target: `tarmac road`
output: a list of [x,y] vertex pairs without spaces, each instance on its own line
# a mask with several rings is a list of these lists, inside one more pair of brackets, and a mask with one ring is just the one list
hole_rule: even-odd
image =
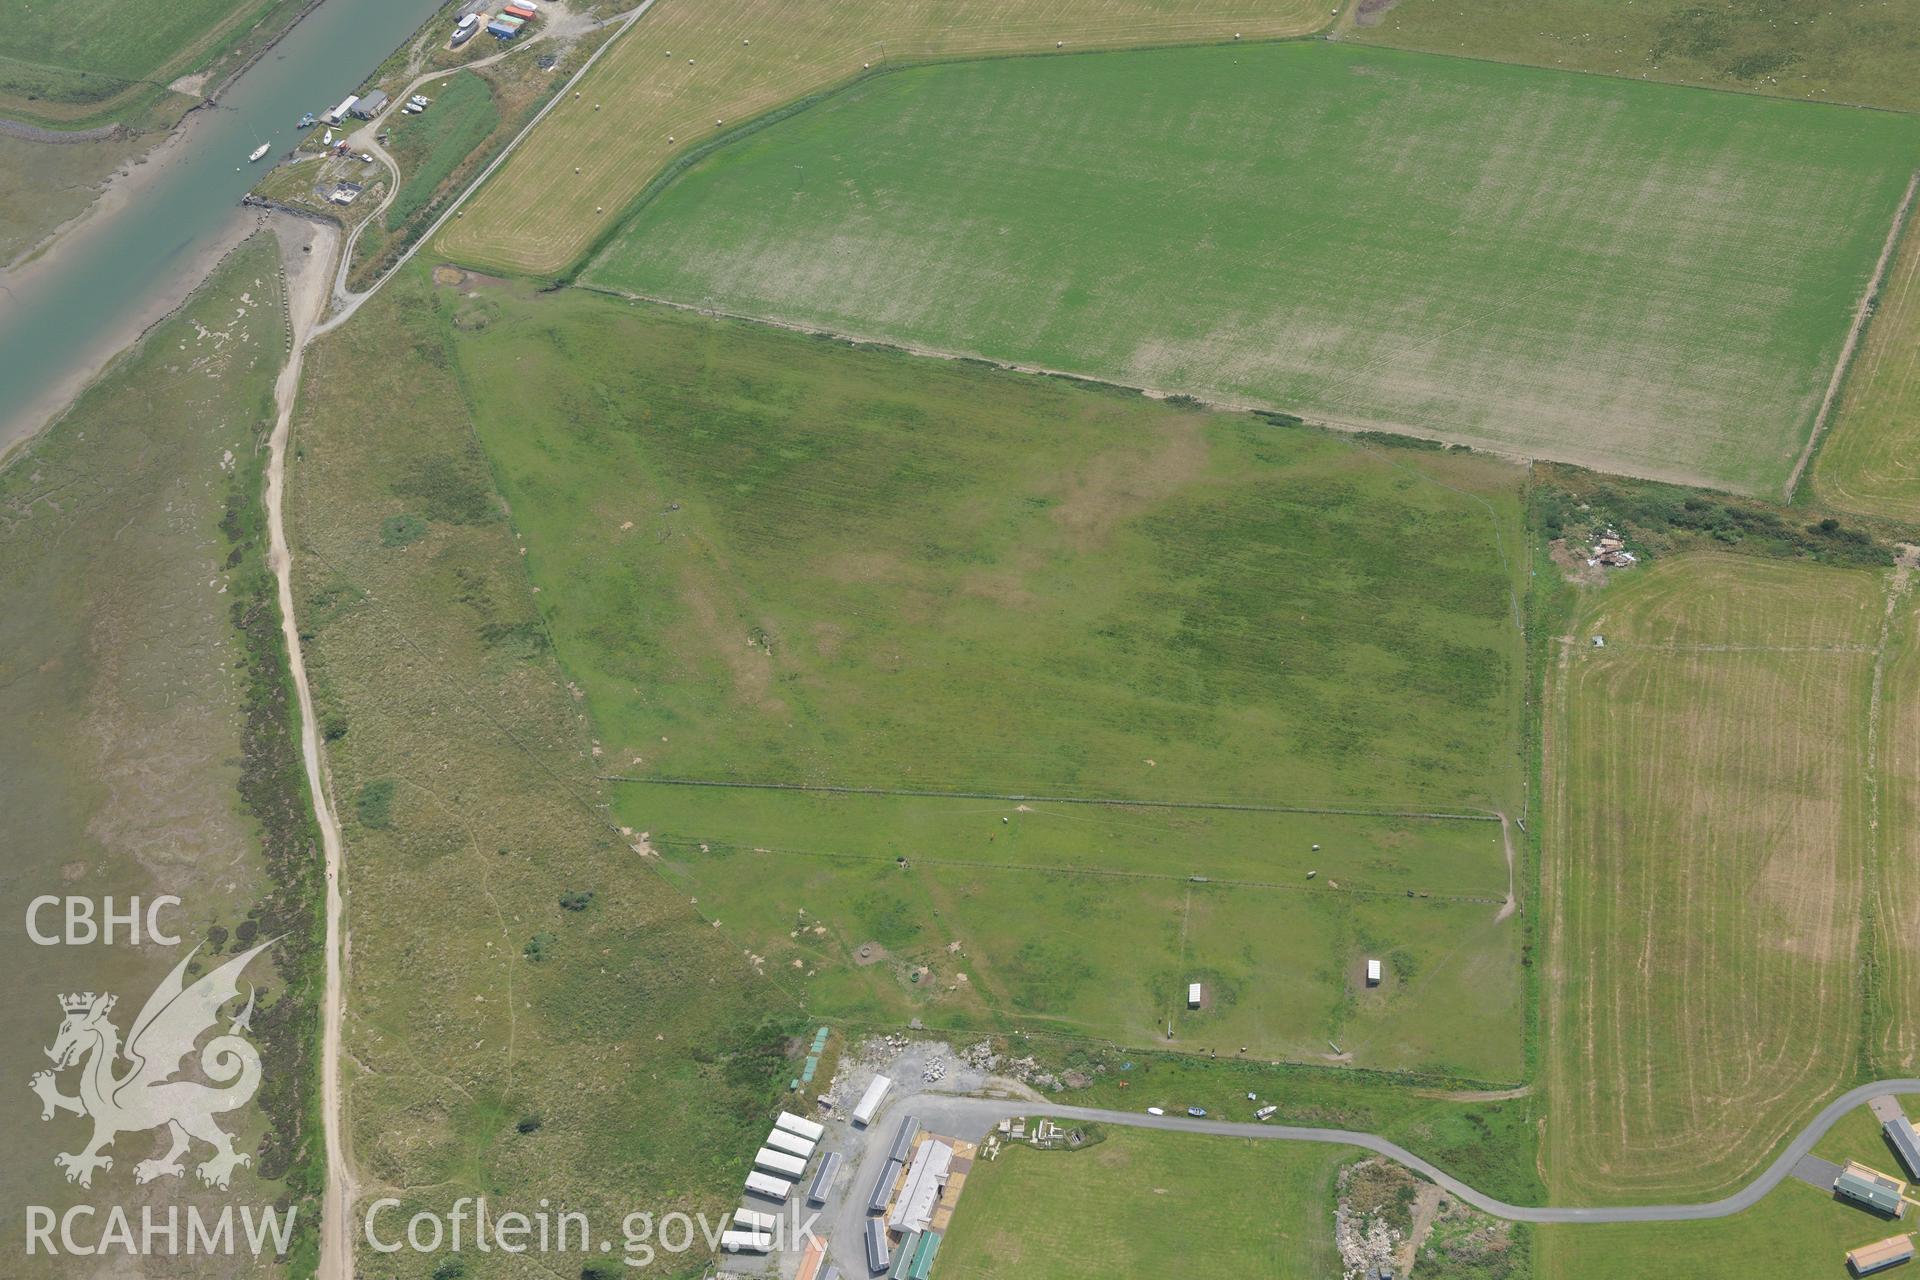
[[1752,1207],[1782,1182],[1843,1115],[1879,1095],[1920,1095],[1920,1079],[1894,1079],[1858,1086],[1830,1102],[1753,1182],[1723,1199],[1703,1203],[1582,1208],[1519,1206],[1485,1195],[1396,1144],[1371,1134],[1347,1130],[1238,1122],[1058,1105],[1043,1101],[959,1096],[934,1093],[902,1094],[890,1101],[871,1128],[875,1138],[858,1156],[858,1166],[843,1175],[829,1216],[833,1256],[848,1276],[867,1275],[862,1237],[868,1193],[899,1119],[909,1113],[918,1117],[924,1129],[968,1140],[979,1140],[1002,1119],[1023,1116],[1265,1140],[1328,1143],[1366,1149],[1401,1163],[1469,1205],[1498,1218],[1531,1223],[1607,1223],[1689,1221],[1728,1217]]

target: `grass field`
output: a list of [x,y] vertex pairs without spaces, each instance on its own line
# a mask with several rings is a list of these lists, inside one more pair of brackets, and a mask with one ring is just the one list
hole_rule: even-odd
[[[463,406],[445,319],[422,272],[405,272],[310,352],[294,431],[288,507],[305,648],[347,842],[345,882],[351,951],[345,1032],[351,1147],[366,1198],[389,1194],[443,1214],[460,1194],[529,1206],[543,1195],[611,1224],[641,1205],[718,1212],[737,1203],[739,1180],[775,1098],[798,1067],[785,1052],[798,1015],[610,826],[594,784],[584,715],[556,665],[508,524]],[[521,1276],[525,1260],[466,1252],[466,1277]],[[593,1259],[546,1254],[547,1266],[575,1276]]]
[[[64,991],[113,991],[121,1031],[170,969],[194,946],[207,958],[260,936],[285,939],[246,974],[261,986],[251,1025],[265,1062],[259,1103],[222,1120],[254,1162],[237,1173],[231,1192],[209,1190],[189,1175],[148,1189],[208,1214],[235,1198],[266,1204],[285,1194],[305,1220],[318,1211],[306,1175],[311,1006],[303,997],[315,958],[312,853],[274,606],[259,533],[262,445],[285,336],[277,246],[265,234],[243,243],[186,302],[81,396],[65,416],[0,470],[0,846],[6,850],[6,911],[0,953],[11,977],[0,1000],[10,1030],[0,1064],[19,1085],[47,1065]],[[158,1150],[148,1134],[122,1134],[90,1191],[66,1185],[52,1155],[81,1149],[85,1122],[68,1115],[43,1124],[35,1097],[22,1086],[0,1096],[0,1121],[17,1140],[0,1169],[0,1230],[24,1240],[24,1207],[135,1198],[134,1163]],[[182,946],[35,946],[24,929],[27,901],[42,894],[126,900],[176,894],[182,905],[160,915]],[[97,1275],[97,1264],[41,1256],[7,1264],[15,1276]],[[231,1256],[195,1262],[210,1277],[281,1274],[271,1263]],[[297,1239],[294,1268],[309,1260],[310,1232]]]
[[1882,289],[1878,306],[1848,373],[1848,380],[1812,468],[1813,490],[1821,500],[1844,510],[1920,524],[1920,365],[1920,228],[1910,219]]
[[500,125],[500,114],[487,80],[475,73],[460,73],[432,87],[435,101],[428,112],[409,117],[399,112],[389,125],[392,137],[386,148],[400,166],[404,179],[384,218],[388,230],[397,228],[425,204],[456,167]]
[[1397,809],[1492,810],[1517,794],[1518,470],[1480,458],[1358,447],[1340,437],[957,363],[870,351],[568,291],[531,305],[491,288],[455,316],[462,379],[481,439],[498,469],[567,670],[590,694],[605,772],[634,776]]
[[1098,1277],[1210,1274],[1315,1280],[1340,1273],[1333,1237],[1334,1179],[1340,1165],[1358,1153],[1349,1149],[1232,1141],[1144,1131],[1113,1130],[1098,1144],[1079,1152],[1045,1152],[1014,1146],[992,1162],[976,1161],[941,1249],[938,1273],[946,1280],[1093,1280]]
[[1707,555],[1666,559],[1608,587],[1584,606],[1549,678],[1545,851],[1552,948],[1547,978],[1548,1184],[1560,1201],[1708,1198],[1747,1178],[1770,1149],[1856,1073],[1870,998],[1862,979],[1862,903],[1870,901],[1869,705],[1885,603],[1883,574]]
[[1541,1280],[1615,1280],[1623,1276],[1684,1275],[1705,1280],[1804,1280],[1808,1277],[1848,1277],[1845,1252],[1893,1234],[1897,1226],[1835,1202],[1830,1195],[1790,1179],[1753,1208],[1735,1217],[1695,1223],[1567,1225],[1534,1227],[1535,1274]]
[[1920,616],[1909,581],[1908,592],[1889,619],[1888,661],[1885,669],[1879,750],[1883,764],[1880,782],[1877,842],[1877,939],[1879,943],[1877,995],[1883,1001],[1872,1047],[1875,1075],[1912,1075],[1920,1070]]
[[[1510,1081],[1521,1075],[1519,920],[1495,921],[1509,885],[1496,809],[1514,803],[1517,783],[1517,470],[1470,456],[1363,447],[1329,434],[969,365],[869,350],[570,291],[530,302],[494,286],[456,305],[462,387],[511,507],[561,662],[585,695],[617,812],[762,969],[826,1017],[959,1028],[1031,1027],[1160,1043],[1251,1052],[1320,1061],[1334,1040],[1358,1062]],[[1453,813],[1479,820],[1268,811],[1299,806]],[[1368,992],[1359,979],[1368,954],[1394,963],[1394,982]],[[1189,1016],[1182,996],[1193,979],[1214,987],[1209,1008]],[[875,787],[885,794],[799,793],[762,784]],[[1047,797],[1116,797],[1127,804],[1071,805]],[[884,948],[885,963],[861,963],[864,943]],[[676,778],[749,786],[663,786]]]
[[1900,4],[1881,0],[1636,0],[1477,0],[1360,0],[1343,23],[1346,37],[1408,48],[1800,98],[1920,111],[1920,84],[1911,72],[1920,55],[1920,26]]
[[1780,489],[1799,453],[1920,148],[1920,120],[1419,55],[1312,43],[993,61],[905,71],[865,83],[704,159],[644,209],[587,274],[606,287],[841,332],[1295,411],[1338,424],[1390,429],[1645,475],[1754,492]]
[[160,5],[130,6],[119,0],[0,0],[0,29],[7,33],[0,57],[0,107],[7,116],[55,126],[89,124],[111,118],[126,120],[146,110],[178,76],[201,70],[263,23],[281,26],[305,7],[296,0],[172,0]]
[[725,0],[699,5],[666,2],[643,18],[597,66],[576,97],[556,108],[527,147],[520,149],[437,242],[441,252],[470,266],[551,275],[574,266],[660,173],[732,127],[862,74],[863,67],[997,52],[1050,49],[1061,41],[1074,48],[1285,37],[1303,34],[1328,23],[1332,4],[1306,0],[1067,0],[1040,8],[1001,0],[923,0],[822,4],[793,0]]

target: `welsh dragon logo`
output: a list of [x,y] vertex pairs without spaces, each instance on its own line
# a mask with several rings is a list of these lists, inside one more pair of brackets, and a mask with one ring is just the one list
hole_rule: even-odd
[[[213,1146],[213,1155],[195,1167],[201,1181],[211,1187],[227,1189],[234,1168],[252,1163],[250,1156],[234,1151],[232,1137],[215,1123],[214,1117],[247,1105],[260,1086],[261,1064],[258,1050],[240,1033],[249,1030],[255,993],[250,991],[245,1008],[199,1050],[197,1062],[205,1081],[181,1077],[181,1065],[205,1032],[217,1026],[221,1008],[239,997],[239,976],[270,941],[237,955],[188,987],[183,978],[192,954],[181,961],[153,992],[130,1027],[124,1047],[111,1017],[117,997],[89,992],[60,997],[64,1018],[54,1043],[46,1052],[55,1067],[34,1074],[29,1085],[43,1102],[42,1120],[64,1111],[93,1120],[93,1138],[79,1151],[54,1156],[68,1181],[90,1188],[95,1169],[111,1170],[114,1160],[103,1152],[121,1134],[166,1127],[171,1145],[162,1157],[139,1161],[134,1170],[137,1183],[184,1175],[182,1160],[195,1140]],[[76,1097],[59,1093],[57,1075],[77,1066],[80,1072]],[[127,1069],[115,1074],[123,1059]]]

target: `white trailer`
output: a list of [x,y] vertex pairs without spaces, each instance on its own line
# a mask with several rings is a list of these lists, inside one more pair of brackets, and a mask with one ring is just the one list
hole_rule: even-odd
[[1369,959],[1366,963],[1366,986],[1375,987],[1380,985],[1383,979],[1382,961],[1376,959]]
[[804,1161],[812,1156],[815,1143],[777,1128],[770,1132],[763,1145],[797,1157]]
[[793,1185],[791,1181],[760,1172],[753,1172],[747,1176],[745,1186],[747,1191],[784,1204],[790,1193]]
[[1187,1005],[1190,1010],[1200,1009],[1203,1001],[1203,988],[1201,983],[1195,982],[1188,985]]
[[805,1171],[806,1161],[783,1152],[764,1147],[756,1153],[753,1163],[756,1169],[779,1176],[790,1181],[798,1179]]
[[775,1122],[776,1127],[816,1143],[824,1136],[825,1130],[823,1125],[786,1111],[781,1111]]
[[870,1124],[876,1115],[893,1083],[888,1077],[876,1075],[867,1088],[851,1117],[854,1124],[864,1127]]
[[766,1233],[729,1230],[722,1233],[720,1239],[721,1249],[731,1253],[748,1253],[765,1254],[770,1250],[772,1237]]
[[733,1218],[735,1228],[744,1231],[762,1233],[770,1233],[777,1227],[780,1221],[778,1215],[759,1212],[742,1207],[735,1211]]

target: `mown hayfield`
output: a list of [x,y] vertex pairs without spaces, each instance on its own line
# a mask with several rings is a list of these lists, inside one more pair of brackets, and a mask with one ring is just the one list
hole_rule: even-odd
[[[1352,1029],[1356,1060],[1510,1080],[1519,1075],[1519,919],[1494,923],[1509,885],[1496,810],[1516,791],[1518,471],[1470,454],[1365,446],[1333,434],[1151,401],[1135,394],[831,342],[571,291],[530,301],[496,285],[469,299],[447,291],[463,389],[510,506],[559,658],[583,694],[616,812],[760,970],[828,1017],[950,1027],[1014,1026],[1157,1043],[1187,980],[1216,980],[1221,1000],[1198,1018],[1176,1017],[1174,1044],[1319,1061]],[[1384,992],[1359,990],[1362,958],[1403,953]],[[796,786],[863,788],[878,795],[780,790]]]
[[1751,559],[1694,555],[1667,560],[1616,581],[1582,610],[1549,678],[1545,852],[1551,957],[1547,977],[1548,1183],[1559,1202],[1704,1198],[1730,1190],[1829,1096],[1851,1080],[1862,1023],[1861,923],[1868,886],[1868,707],[1883,608],[1882,575]]
[[1193,1274],[1243,1275],[1305,1280],[1337,1274],[1340,1266],[1332,1237],[1337,1168],[1358,1153],[1349,1149],[1224,1140],[1146,1131],[1113,1130],[1094,1147],[1078,1152],[1042,1152],[1016,1146],[992,1162],[978,1161],[969,1175],[937,1264],[944,1280],[1092,1280],[1097,1277]]
[[1920,234],[1910,220],[1882,287],[1879,302],[1846,378],[1847,382],[1812,467],[1813,488],[1819,499],[1840,509],[1907,522],[1920,522]]
[[497,270],[552,274],[574,265],[662,171],[732,127],[862,74],[863,67],[1014,51],[1165,44],[1298,36],[1326,24],[1332,4],[1318,0],[1063,0],[1043,7],[1003,0],[925,0],[828,4],[791,0],[728,0],[704,4],[663,0],[608,52],[574,98],[562,103],[438,240],[439,252],[465,263]]
[[1877,992],[1882,1001],[1874,1064],[1878,1075],[1913,1075],[1920,1066],[1920,612],[1909,595],[1890,619],[1888,657],[1883,686],[1878,748],[1883,765],[1876,850],[1879,876],[1876,937],[1880,947]]
[[982,62],[910,70],[872,80],[708,156],[647,205],[586,275],[608,288],[822,329],[1299,412],[1334,424],[1388,429],[1673,480],[1758,492],[1782,488],[1800,451],[1920,148],[1920,120],[1392,51],[1304,43]]

